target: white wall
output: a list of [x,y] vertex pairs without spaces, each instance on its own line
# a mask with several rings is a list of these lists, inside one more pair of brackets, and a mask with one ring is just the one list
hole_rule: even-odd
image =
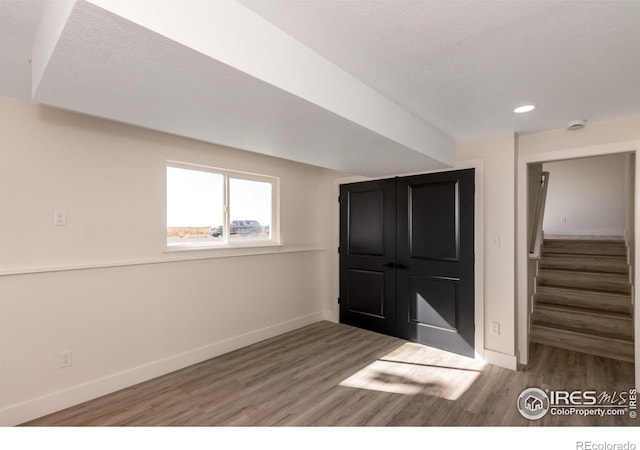
[[[512,133],[499,136],[457,143],[456,161],[475,160],[482,160],[484,169],[484,326],[485,333],[484,340],[485,349],[505,356],[503,360],[511,358],[515,367],[515,273],[514,269],[515,239],[515,137]],[[497,322],[500,326],[500,335],[490,335],[490,322]]]
[[543,227],[545,234],[550,235],[624,236],[625,230],[626,172],[627,158],[626,154],[617,154],[545,163],[542,169],[550,173],[549,184]]
[[631,118],[595,123],[587,123],[586,127],[577,131],[562,129],[523,135],[518,137],[518,157],[563,150],[588,147],[613,143],[636,140],[640,138],[640,116]]
[[[331,235],[332,180],[338,174],[327,170],[207,144],[0,97],[0,425],[14,424],[289,330],[322,319],[330,288],[326,247]],[[283,247],[254,253],[208,250],[203,252],[163,253],[165,238],[165,161],[169,159],[277,176],[281,178],[281,216]],[[59,353],[73,349],[73,367],[58,369]],[[67,226],[57,228],[53,223],[53,210],[67,211]]]

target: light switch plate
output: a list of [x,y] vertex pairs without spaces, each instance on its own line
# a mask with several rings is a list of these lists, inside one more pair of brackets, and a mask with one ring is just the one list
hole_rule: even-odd
[[66,212],[57,210],[54,213],[54,224],[57,226],[62,226],[66,225]]

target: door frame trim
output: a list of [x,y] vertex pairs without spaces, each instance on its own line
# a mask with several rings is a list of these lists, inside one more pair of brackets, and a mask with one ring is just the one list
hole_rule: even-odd
[[640,306],[636,299],[636,285],[640,277],[640,244],[637,231],[640,225],[640,162],[638,158],[640,154],[640,140],[636,141],[632,140],[600,145],[562,149],[539,153],[518,156],[517,163],[517,199],[516,212],[517,218],[516,227],[516,285],[517,337],[518,361],[522,364],[528,364],[529,337],[528,316],[528,259],[527,238],[528,178],[527,165],[533,163],[539,163],[621,153],[636,153],[634,203],[635,208],[634,225],[635,258],[634,263],[634,282],[632,294],[632,301],[634,305],[635,351],[635,386],[640,386],[640,320]]
[[485,360],[484,337],[484,207],[484,164],[482,159],[471,159],[473,160],[456,161],[454,167],[445,169],[423,172],[377,177],[351,176],[334,179],[333,194],[333,224],[331,272],[333,281],[332,295],[327,304],[324,319],[335,322],[339,322],[339,310],[337,302],[339,295],[339,256],[337,252],[339,241],[340,210],[338,200],[340,185],[366,181],[380,180],[399,177],[438,173],[475,168],[474,229],[474,251],[475,255],[474,270],[474,300],[475,304],[474,315],[475,327],[474,342],[476,359]]

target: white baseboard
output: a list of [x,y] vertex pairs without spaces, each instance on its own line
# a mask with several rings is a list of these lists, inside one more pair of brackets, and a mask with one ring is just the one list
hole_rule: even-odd
[[325,310],[325,317],[324,315],[325,320],[330,321],[335,323],[339,323],[339,313],[336,311],[329,310]]
[[484,352],[484,360],[488,363],[501,367],[513,370],[517,370],[517,359],[515,355],[509,355],[485,349]]
[[626,231],[622,229],[606,229],[566,228],[552,228],[550,229],[546,229],[544,233],[546,237],[547,236],[566,236],[564,235],[573,236],[618,236],[623,237]]
[[273,325],[198,348],[147,364],[87,382],[0,409],[0,426],[13,426],[113,392],[166,374],[220,355],[305,326],[323,320],[325,312],[318,312]]

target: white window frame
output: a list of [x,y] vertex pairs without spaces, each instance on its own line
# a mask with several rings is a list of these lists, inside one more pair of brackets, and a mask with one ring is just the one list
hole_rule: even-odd
[[[232,170],[179,161],[167,160],[165,166],[165,183],[167,178],[166,172],[168,168],[176,168],[211,173],[223,176],[223,241],[200,243],[189,242],[169,244],[166,237],[166,231],[168,227],[166,209],[165,210],[165,250],[170,252],[175,251],[208,250],[236,248],[264,247],[281,245],[280,236],[280,210],[279,206],[280,192],[280,178],[266,175]],[[235,241],[230,238],[230,211],[231,207],[229,199],[229,182],[231,178],[236,179],[263,182],[271,184],[271,221],[268,239],[244,239]],[[167,206],[167,198],[165,198],[165,209]],[[165,184],[165,194],[168,188]]]

